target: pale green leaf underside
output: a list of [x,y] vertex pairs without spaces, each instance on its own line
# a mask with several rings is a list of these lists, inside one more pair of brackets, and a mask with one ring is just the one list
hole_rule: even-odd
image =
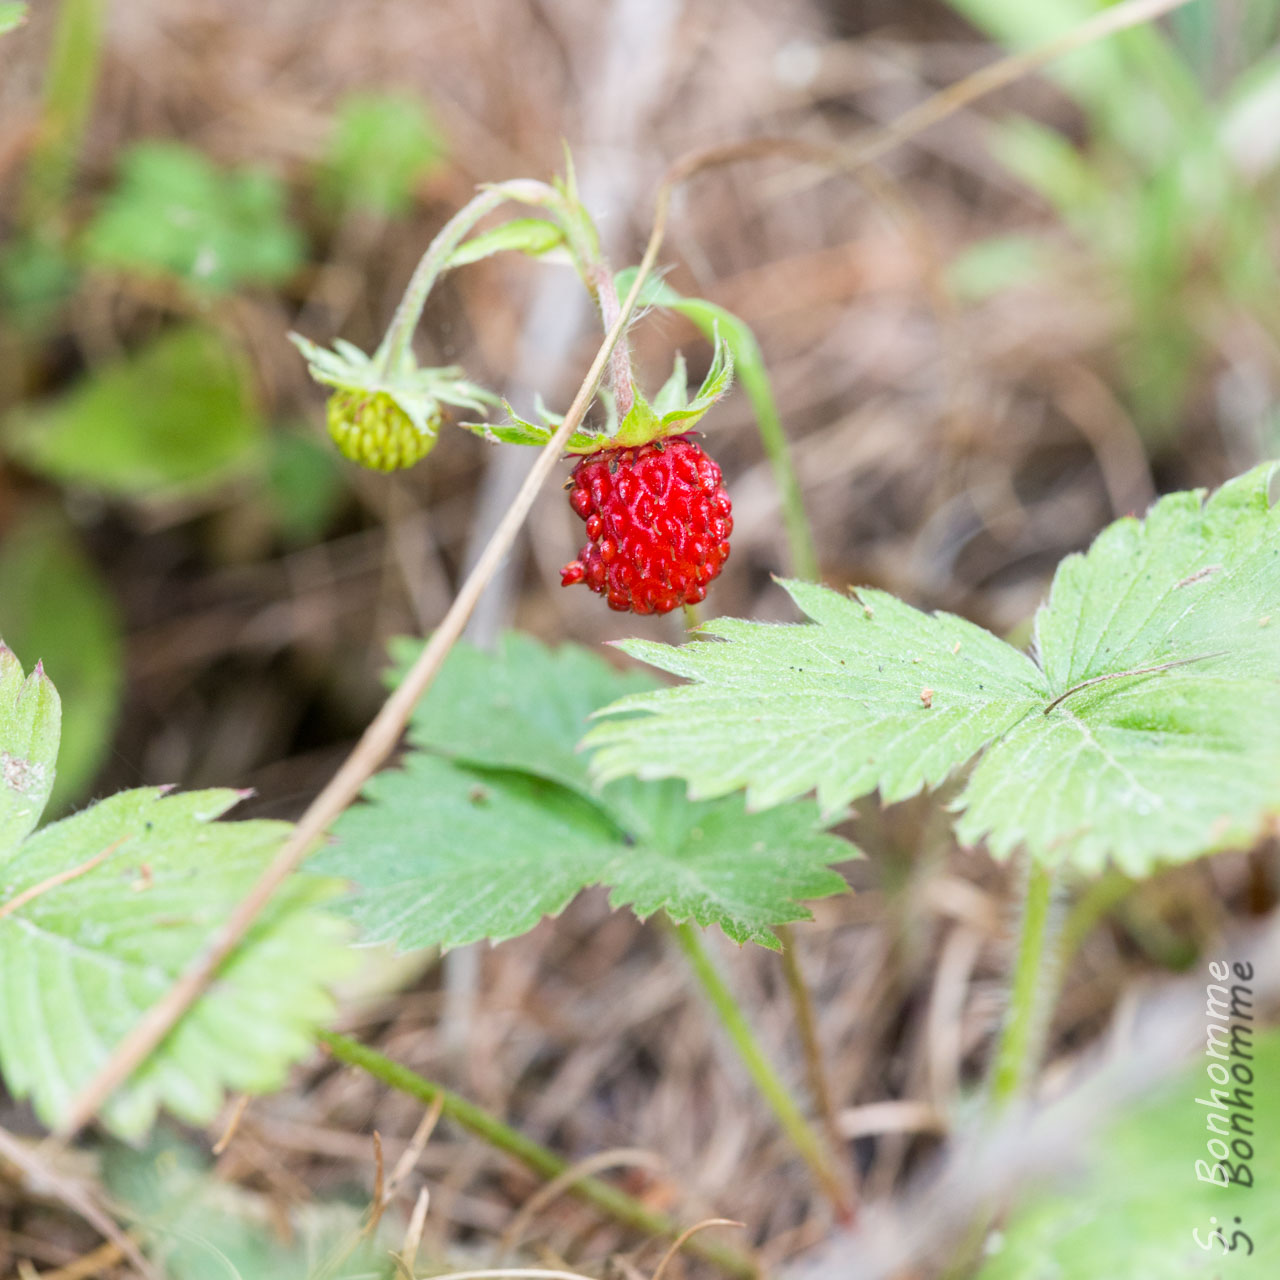
[[[150,787],[117,794],[0,852],[0,900],[10,908],[0,920],[0,1067],[10,1093],[30,1099],[43,1122],[56,1126],[71,1101],[145,1012],[191,962],[275,853],[287,827],[275,822],[216,822],[240,795],[224,790],[169,795]],[[335,895],[334,883],[307,875],[294,877],[272,902],[211,987],[153,1056],[108,1103],[102,1118],[121,1137],[144,1134],[160,1106],[195,1124],[215,1116],[226,1089],[259,1092],[280,1086],[289,1065],[309,1051],[313,1029],[332,1012],[325,986],[351,963],[342,921],[314,908]],[[20,895],[107,852],[105,859],[82,874],[20,903]]]
[[786,584],[813,624],[784,627],[720,619],[703,630],[726,643],[693,643],[677,648],[632,641],[627,651],[691,682],[677,688],[629,696],[610,707],[585,741],[596,748],[595,777],[683,777],[696,797],[711,797],[745,786],[752,807],[770,806],[814,789],[826,810],[878,789],[888,803],[935,785],[984,751],[958,801],[958,834],[968,842],[985,838],[999,856],[1022,844],[1040,859],[1095,871],[1110,857],[1131,874],[1144,875],[1153,865],[1249,843],[1280,806],[1280,516],[1268,497],[1274,467],[1264,466],[1228,484],[1207,500],[1198,492],[1161,499],[1144,521],[1126,518],[1105,530],[1087,553],[1063,561],[1036,626],[1036,662],[954,616],[923,614],[880,592],[861,591],[851,599],[807,584]]
[[[677,918],[718,925],[735,941],[777,946],[772,927],[808,916],[801,901],[842,891],[845,882],[829,865],[856,856],[856,849],[823,831],[812,805],[793,805],[765,815],[748,815],[738,797],[703,805],[687,801],[679,784],[650,785],[627,779],[603,788],[589,782],[585,759],[573,751],[591,712],[614,697],[647,684],[645,676],[621,674],[587,651],[569,646],[551,651],[525,636],[505,636],[495,656],[461,645],[415,713],[410,735],[415,747],[401,769],[381,773],[335,828],[336,843],[316,858],[317,869],[348,878],[357,886],[349,907],[368,941],[394,941],[403,949],[515,937],[558,912],[585,886],[607,885],[614,906],[629,906],[643,918],[663,908]],[[402,641],[394,650],[402,669],[421,646]]]

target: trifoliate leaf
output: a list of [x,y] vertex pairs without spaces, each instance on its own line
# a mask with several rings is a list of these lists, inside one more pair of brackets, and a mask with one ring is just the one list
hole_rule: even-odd
[[90,264],[176,278],[204,294],[226,293],[242,284],[276,284],[292,275],[303,262],[302,237],[286,218],[284,187],[274,176],[253,170],[221,171],[195,150],[173,142],[142,142],[127,150],[121,162],[121,179],[85,232],[81,250]]
[[[647,784],[628,779],[601,789],[588,780],[585,758],[573,752],[592,710],[648,682],[641,675],[620,673],[583,649],[548,650],[530,638],[512,635],[492,655],[460,644],[415,713],[410,734],[414,747],[401,768],[380,774],[365,792],[368,803],[351,808],[335,826],[336,844],[316,856],[317,869],[351,879],[357,887],[349,908],[369,941],[393,941],[405,948],[514,937],[561,910],[579,890],[595,883],[611,886],[614,905],[628,905],[643,918],[658,910],[705,925],[717,924],[735,941],[777,946],[772,927],[808,916],[800,901],[840,892],[845,884],[829,865],[858,855],[851,845],[825,832],[812,805],[791,805],[767,815],[748,815],[737,797],[702,805],[686,800],[679,784]],[[400,641],[393,652],[402,671],[422,645]]]
[[80,547],[73,532],[54,508],[36,509],[8,532],[0,546],[0,635],[29,666],[39,660],[64,697],[56,784],[50,803],[55,812],[81,796],[101,764],[111,739],[123,681],[123,646],[116,606],[108,589]]
[[[29,1099],[43,1122],[54,1127],[112,1050],[191,963],[275,854],[288,828],[277,821],[217,822],[240,794],[225,790],[175,794],[150,787],[118,794],[0,850],[0,1070],[12,1095]],[[347,970],[351,959],[340,921],[316,908],[333,896],[335,884],[311,875],[297,875],[277,894],[211,986],[158,1049],[105,1107],[101,1117],[113,1132],[128,1139],[144,1134],[161,1106],[192,1123],[205,1123],[217,1113],[226,1089],[259,1093],[280,1086],[289,1065],[309,1051],[313,1029],[333,1010],[324,985]]]
[[[1015,1212],[994,1238],[978,1280],[1094,1280],[1101,1276],[1139,1277],[1143,1280],[1212,1280],[1216,1277],[1265,1280],[1280,1273],[1280,1199],[1266,1192],[1280,1181],[1280,1147],[1265,1140],[1280,1117],[1280,1037],[1273,1032],[1243,1042],[1253,1050],[1251,1059],[1237,1058],[1246,1106],[1234,1108],[1240,1127],[1231,1128],[1236,1081],[1218,1091],[1228,1109],[1213,1107],[1215,1085],[1202,1063],[1129,1111],[1090,1145],[1088,1165],[1065,1176],[1065,1185],[1035,1196]],[[1196,1161],[1203,1161],[1207,1175],[1218,1162],[1206,1145],[1213,1141],[1228,1149],[1234,1140],[1245,1155],[1253,1186],[1237,1181],[1222,1185],[1198,1179]],[[1228,1153],[1228,1161],[1235,1167],[1240,1156]]]
[[60,702],[56,688],[38,665],[28,677],[14,653],[0,640],[0,850],[14,846],[34,830],[54,785],[60,725]]
[[1111,857],[1129,874],[1144,875],[1156,864],[1249,843],[1280,804],[1280,513],[1268,497],[1275,467],[1263,466],[1225,486],[1206,502],[1202,493],[1175,494],[1160,501],[1143,521],[1122,519],[1103,533],[1088,554],[1063,561],[1036,629],[1035,661],[958,617],[923,614],[880,592],[859,591],[850,599],[816,586],[787,584],[810,625],[779,626],[720,620],[702,630],[726,643],[694,642],[678,648],[632,641],[625,650],[691,682],[681,687],[623,698],[588,736],[599,779],[681,777],[700,798],[746,787],[749,805],[772,805],[814,789],[826,809],[877,789],[888,803],[937,784],[986,748],[955,808],[965,810],[957,831],[967,841],[985,837],[999,856],[1022,843],[1039,859],[1094,871]]
[[360,94],[347,95],[339,105],[329,147],[317,181],[317,194],[334,211],[347,207],[363,208],[384,217],[400,216],[409,210],[415,186],[442,162],[445,154],[445,141],[422,100],[409,94]]
[[164,497],[202,492],[250,469],[261,443],[261,423],[254,408],[248,372],[239,356],[214,331],[192,326],[168,331],[138,352],[101,367],[61,397],[16,410],[2,424],[5,448],[27,466],[61,483],[80,485],[113,496],[135,498]]

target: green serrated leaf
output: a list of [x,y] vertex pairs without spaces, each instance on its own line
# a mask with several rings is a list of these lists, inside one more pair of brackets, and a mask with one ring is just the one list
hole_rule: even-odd
[[304,256],[301,235],[286,219],[284,187],[274,176],[254,170],[220,171],[198,152],[174,142],[142,142],[131,147],[121,159],[121,180],[86,230],[81,247],[86,260],[92,265],[175,277],[204,294],[222,294],[248,283],[274,284],[289,278],[301,264]]
[[410,208],[415,187],[443,162],[446,152],[445,140],[422,99],[409,94],[381,94],[357,93],[344,98],[338,108],[332,138],[317,180],[318,197],[334,211],[347,207],[363,208],[385,217],[401,216]]
[[102,763],[113,732],[123,681],[123,644],[116,607],[109,590],[83,552],[72,530],[54,508],[35,510],[9,531],[0,547],[0,634],[19,656],[31,664],[40,661],[63,695],[62,729],[55,787],[49,802],[54,813],[81,796]]
[[726,644],[691,643],[678,648],[632,641],[626,651],[693,683],[621,699],[585,740],[597,748],[596,777],[683,777],[694,795],[710,798],[744,786],[752,806],[775,804],[813,789],[828,810],[877,789],[888,803],[935,785],[986,749],[956,806],[962,840],[986,839],[999,856],[1022,844],[1040,859],[1094,872],[1110,857],[1132,876],[1146,875],[1155,865],[1250,843],[1280,807],[1280,515],[1269,495],[1276,466],[1268,464],[1228,484],[1206,501],[1200,492],[1167,496],[1143,520],[1125,519],[1107,528],[1087,554],[1064,560],[1036,625],[1038,664],[980,629],[949,615],[921,613],[881,592],[860,591],[851,599],[819,587],[785,584],[813,624],[781,627],[721,619],[703,630]]
[[1280,535],[1280,512],[1269,502],[1274,466],[1267,464],[1225,485],[1206,502],[1199,491],[1162,498],[1143,521],[1122,519],[1103,532],[1086,554],[1069,557],[1058,568],[1048,601],[1037,616],[1035,643],[1052,701],[1079,690],[1012,732],[980,762],[959,802],[966,810],[957,829],[964,839],[986,838],[999,854],[1023,842],[1045,860],[1069,857],[1074,866],[1092,872],[1111,855],[1128,874],[1144,875],[1156,864],[1251,843],[1266,815],[1280,809]]
[[[275,854],[288,826],[274,821],[217,822],[241,795],[225,790],[168,795],[157,787],[123,792],[42,830],[0,854],[0,1064],[8,1091],[31,1101],[38,1116],[51,1127],[58,1125],[71,1101],[145,1012],[187,968]],[[280,891],[204,995],[157,1050],[105,1107],[101,1119],[116,1135],[132,1139],[145,1133],[161,1106],[192,1123],[205,1123],[217,1113],[226,1089],[260,1093],[280,1086],[289,1065],[310,1050],[312,1032],[333,1010],[324,986],[351,965],[341,921],[317,908],[335,896],[334,882],[299,874]]]
[[30,468],[60,482],[81,485],[116,497],[145,498],[197,493],[223,483],[253,467],[261,442],[261,423],[254,408],[248,372],[242,360],[215,331],[193,326],[168,331],[138,352],[100,368],[60,398],[17,409],[5,419],[0,434],[8,451]]
[[[647,784],[628,779],[603,788],[593,785],[575,746],[591,712],[611,699],[649,684],[643,675],[620,673],[587,651],[570,646],[550,651],[528,637],[510,635],[494,656],[461,644],[414,715],[410,736],[415,747],[400,770],[379,774],[365,794],[369,803],[352,808],[335,826],[336,844],[316,857],[318,869],[350,879],[358,886],[350,908],[369,941],[393,941],[404,948],[514,937],[561,910],[580,889],[599,883],[611,887],[614,905],[628,905],[642,918],[662,908],[678,919],[719,925],[731,939],[777,947],[773,926],[808,917],[801,901],[842,891],[845,882],[829,865],[858,855],[851,845],[825,832],[812,805],[792,805],[767,815],[748,815],[737,797],[704,805],[688,802],[678,784]],[[404,640],[393,649],[401,673],[422,645]]]
[[38,665],[28,677],[14,653],[0,639],[0,860],[35,828],[54,785],[60,728],[60,701],[56,688]]
[[598,778],[609,780],[634,773],[647,778],[679,776],[697,797],[719,796],[745,786],[752,808],[777,804],[815,789],[822,809],[830,812],[879,787],[887,800],[898,800],[940,783],[978,751],[1043,702],[1043,680],[1031,661],[982,629],[949,614],[924,615],[883,592],[862,590],[852,600],[822,587],[789,581],[783,585],[817,625],[784,627],[719,619],[699,631],[729,643],[695,642],[676,648],[636,640],[623,646],[628,653],[695,683],[624,699],[607,710],[647,715],[602,723],[587,736],[586,744],[598,748],[594,764]]
[[509,251],[521,252],[538,258],[562,246],[565,241],[563,230],[555,223],[547,219],[531,217],[513,219],[467,240],[449,257],[449,267],[454,268],[473,263],[498,253]]
[[[1244,1129],[1230,1129],[1230,1113],[1219,1113],[1218,1131],[1205,1126],[1211,1111],[1196,1099],[1212,1100],[1213,1083],[1201,1064],[1141,1102],[1090,1145],[1086,1169],[1066,1172],[1066,1185],[1037,1195],[1013,1213],[996,1238],[977,1280],[1094,1280],[1105,1275],[1157,1280],[1212,1280],[1216,1277],[1265,1280],[1280,1273],[1280,1199],[1266,1192],[1280,1181],[1280,1147],[1264,1140],[1280,1116],[1280,1036],[1272,1032],[1244,1041],[1254,1047],[1252,1060],[1238,1062],[1252,1075],[1248,1110],[1238,1111]],[[1251,1152],[1252,1188],[1236,1181],[1225,1187],[1197,1179],[1195,1161],[1213,1164],[1205,1145],[1219,1130]]]
[[[460,423],[462,427],[489,441],[542,447],[550,440],[561,417],[543,412],[549,424],[536,423],[525,420],[516,415],[510,404],[502,401],[509,417],[503,423]],[[593,452],[611,443],[605,437],[589,432],[577,431],[570,434],[565,447],[567,453]]]

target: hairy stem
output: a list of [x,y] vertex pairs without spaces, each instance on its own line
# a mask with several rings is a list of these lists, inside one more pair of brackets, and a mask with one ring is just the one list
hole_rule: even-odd
[[1009,1008],[992,1069],[990,1095],[992,1108],[999,1111],[1022,1094],[1038,1066],[1048,1020],[1048,1007],[1052,1002],[1044,982],[1051,959],[1051,940],[1054,933],[1054,876],[1052,871],[1029,857],[1019,940],[1011,987]]
[[[512,1156],[541,1178],[553,1179],[567,1171],[570,1163],[473,1103],[350,1038],[330,1032],[320,1032],[319,1039],[338,1060],[362,1070],[392,1088],[431,1106],[440,1103],[442,1114],[492,1146]],[[684,1224],[652,1210],[614,1186],[593,1176],[582,1176],[565,1189],[597,1207],[621,1223],[643,1234],[675,1240],[685,1232]],[[748,1280],[759,1274],[753,1259],[725,1245],[689,1237],[682,1246],[732,1275]]]
[[553,204],[560,199],[552,187],[535,180],[517,180],[482,190],[444,225],[432,241],[413,273],[375,357],[384,371],[395,370],[408,350],[429,295],[439,277],[448,269],[450,257],[477,223],[486,215],[508,201],[537,205]]
[[822,1140],[809,1124],[787,1086],[769,1060],[741,1008],[704,946],[698,930],[688,922],[671,925],[671,933],[685,956],[704,993],[757,1087],[795,1148],[809,1166],[843,1221],[850,1221],[854,1215],[849,1191],[832,1165]]
[[[610,365],[610,379],[619,423],[629,413],[634,403],[633,380],[628,343],[624,332],[614,349]],[[612,271],[602,258],[587,265],[591,288],[599,307],[603,324],[606,332],[611,329],[619,314],[619,303]]]

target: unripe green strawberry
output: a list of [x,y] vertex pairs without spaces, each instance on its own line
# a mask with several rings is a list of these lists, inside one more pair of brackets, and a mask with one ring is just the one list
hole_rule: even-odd
[[389,393],[356,389],[337,389],[329,398],[327,410],[328,430],[337,447],[348,459],[370,469],[388,472],[414,465],[429,453],[436,441],[442,415],[437,410],[428,421],[429,431],[420,430]]

